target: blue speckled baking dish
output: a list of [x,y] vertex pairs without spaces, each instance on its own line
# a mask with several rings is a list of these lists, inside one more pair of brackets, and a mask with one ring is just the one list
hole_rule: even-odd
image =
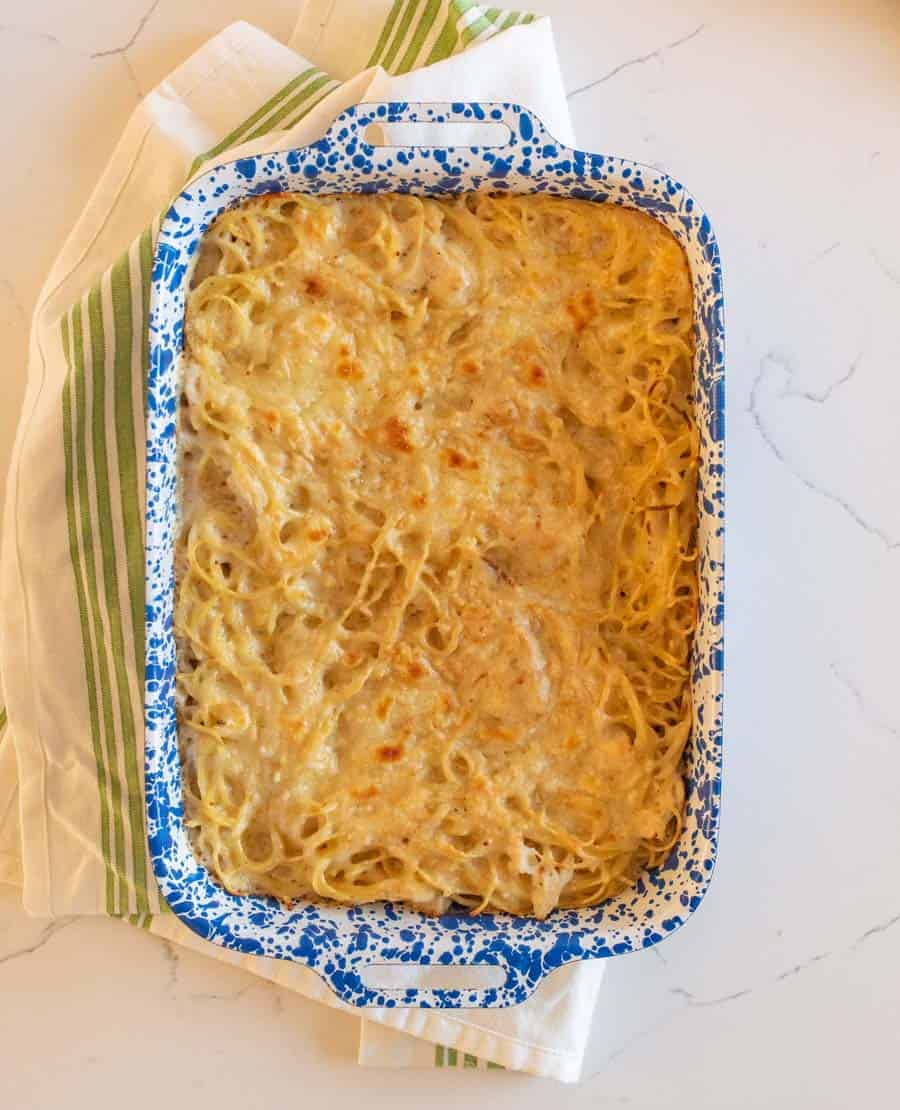
[[[544,976],[570,961],[608,957],[652,946],[683,924],[705,896],[716,854],[722,759],[724,570],[724,327],[720,259],[710,222],[681,185],[653,169],[612,157],[564,148],[524,108],[506,104],[386,104],[362,104],[340,115],[323,139],[305,148],[246,158],[214,168],[190,184],[172,205],[161,227],[153,271],[148,392],[146,620],[146,791],[149,843],[156,877],[170,908],[194,931],[213,942],[238,951],[304,963],[320,974],[343,1001],[356,1005],[440,1007],[508,1006],[526,1000]],[[474,190],[541,192],[639,208],[663,222],[685,247],[693,274],[696,339],[696,403],[702,439],[699,490],[700,618],[693,653],[694,726],[687,754],[687,805],[684,832],[666,863],[621,896],[592,909],[556,911],[544,920],[495,915],[430,917],[394,904],[375,904],[350,908],[310,902],[287,909],[267,898],[227,894],[195,859],[184,824],[174,693],[173,555],[176,521],[176,432],[185,299],[191,267],[201,236],[220,212],[249,196],[269,192],[331,193],[397,191],[429,195]],[[483,121],[509,127],[503,146],[371,146],[365,139],[370,124],[418,123],[428,125]],[[487,988],[375,987],[364,982],[367,967],[378,965],[488,965],[502,970],[503,984]]]

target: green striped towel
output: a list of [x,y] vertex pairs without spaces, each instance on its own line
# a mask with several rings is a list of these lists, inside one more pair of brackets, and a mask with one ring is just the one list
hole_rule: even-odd
[[[37,915],[104,914],[118,916],[334,1006],[334,998],[309,969],[227,953],[190,934],[164,906],[153,880],[146,847],[142,779],[144,412],[150,270],[159,213],[201,164],[243,150],[300,145],[317,137],[343,108],[362,99],[508,99],[527,103],[565,141],[571,134],[548,21],[466,0],[308,0],[289,47],[244,24],[233,25],[201,49],[143,101],[130,121],[86,209],[56,261],[38,302],[31,337],[27,393],[13,456],[0,555],[0,669],[10,725],[0,733],[0,880],[21,884],[26,910]],[[383,1064],[425,1053],[430,1066],[484,1059],[563,1079],[576,1078],[599,978],[596,969],[554,975],[543,1032],[538,1009],[479,1015],[478,1032],[465,1018],[391,1011],[373,1016],[396,1041],[376,1047],[373,1058]],[[379,1027],[367,1020],[363,1045],[378,1045]]]

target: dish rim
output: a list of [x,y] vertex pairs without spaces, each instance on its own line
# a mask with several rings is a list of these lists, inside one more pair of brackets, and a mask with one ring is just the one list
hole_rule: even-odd
[[[415,104],[390,102],[354,106],[338,116],[324,137],[306,147],[230,160],[200,174],[176,198],[162,223],[154,257],[150,323],[150,367],[148,379],[146,769],[148,837],[156,880],[173,911],[193,930],[216,943],[247,953],[297,960],[314,968],[343,1000],[357,1005],[444,1007],[512,1005],[524,1000],[549,971],[577,959],[609,957],[655,944],[685,924],[707,893],[717,857],[723,753],[724,627],[724,323],[720,255],[709,220],[685,189],[665,174],[632,161],[575,150],[556,142],[533,114],[515,104]],[[708,347],[709,377],[705,383],[699,378],[700,348],[694,366],[699,405],[708,401],[707,438],[717,444],[720,472],[713,511],[704,511],[702,486],[698,481],[701,521],[714,516],[704,555],[712,554],[711,579],[700,584],[716,592],[715,666],[691,683],[710,682],[718,717],[708,728],[714,744],[706,839],[710,847],[683,911],[639,937],[611,921],[601,943],[584,944],[603,920],[605,906],[618,909],[617,900],[581,911],[555,911],[542,921],[499,914],[427,918],[413,910],[385,903],[346,907],[309,902],[286,910],[260,895],[228,895],[195,858],[186,874],[180,780],[172,687],[171,595],[168,632],[164,627],[166,602],[159,595],[161,563],[166,561],[165,534],[173,522],[155,518],[150,503],[172,504],[174,424],[177,413],[171,392],[183,330],[183,310],[192,254],[213,219],[197,220],[197,207],[228,208],[258,194],[276,192],[397,191],[466,192],[476,188],[504,189],[511,175],[538,185],[520,192],[548,191],[623,204],[614,194],[631,196],[633,208],[682,219],[684,232],[671,228],[687,250],[684,237],[694,233],[710,268],[709,303],[697,304],[698,272],[691,266],[695,297],[695,328]],[[504,986],[479,990],[439,988],[388,990],[366,986],[360,972],[378,962],[500,964],[508,972]],[[464,121],[507,123],[511,142],[503,146],[374,148],[364,140],[369,123]],[[216,912],[234,901],[243,905],[235,914],[258,913],[258,929],[239,929]],[[397,176],[384,148],[420,164],[407,176]],[[335,165],[361,188],[339,189],[320,187],[333,178]],[[385,936],[375,936],[372,907],[379,907]],[[417,944],[439,922],[443,939],[430,935],[431,948]],[[572,914],[594,918],[584,929],[572,928]],[[173,727],[178,778],[176,791],[171,772]],[[283,189],[286,180],[316,187]],[[316,931],[316,943],[304,943],[303,932]],[[690,744],[698,745],[696,714]],[[164,336],[164,318],[177,312]],[[570,927],[552,929],[563,915]],[[209,884],[217,889],[211,913]],[[385,942],[394,933],[401,946]]]

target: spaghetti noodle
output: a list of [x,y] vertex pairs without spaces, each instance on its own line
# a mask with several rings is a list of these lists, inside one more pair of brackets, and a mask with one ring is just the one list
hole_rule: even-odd
[[286,902],[315,895],[350,904],[390,898],[436,913],[451,905],[543,917],[556,906],[581,907],[615,896],[664,859],[680,833],[684,794],[680,760],[690,732],[689,654],[697,607],[695,528],[698,439],[691,403],[693,342],[691,278],[686,260],[673,236],[651,217],[621,207],[543,196],[284,196],[257,198],[222,215],[205,236],[188,304],[180,445],[182,518],[177,550],[178,707],[187,818],[197,853],[229,891],[270,894]]

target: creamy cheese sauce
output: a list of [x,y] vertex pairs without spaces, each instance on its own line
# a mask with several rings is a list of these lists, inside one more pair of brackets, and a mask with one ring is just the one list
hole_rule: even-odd
[[616,206],[547,197],[469,195],[431,200],[397,195],[259,198],[221,216],[206,236],[189,300],[180,441],[182,521],[177,550],[178,701],[187,815],[197,852],[228,889],[291,899],[316,895],[354,904],[386,897],[436,912],[451,904],[542,916],[556,906],[587,906],[619,892],[664,858],[680,831],[684,791],[679,761],[690,732],[689,651],[696,618],[696,431],[691,404],[693,336],[691,281],[684,254],[670,233],[648,216]]

